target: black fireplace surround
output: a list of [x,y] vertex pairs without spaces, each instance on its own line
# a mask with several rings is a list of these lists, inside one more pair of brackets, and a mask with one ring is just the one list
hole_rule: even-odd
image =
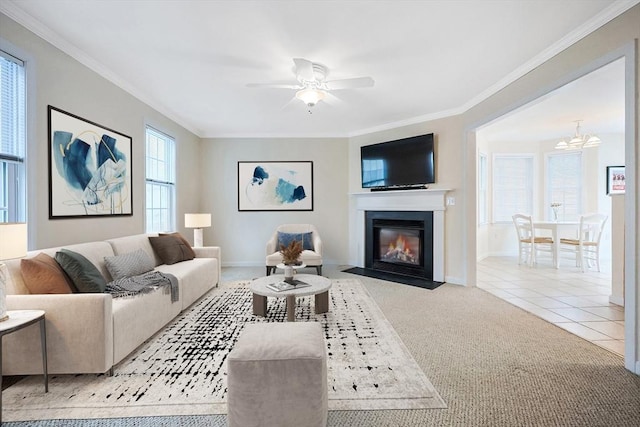
[[381,272],[431,281],[433,280],[433,211],[365,211],[365,268]]

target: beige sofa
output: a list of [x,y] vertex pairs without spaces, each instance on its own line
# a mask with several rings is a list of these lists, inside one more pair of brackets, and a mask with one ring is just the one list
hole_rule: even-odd
[[[212,288],[219,283],[221,272],[220,247],[193,248],[197,258],[166,266],[156,255],[148,239],[148,233],[102,241],[64,246],[64,248],[81,254],[91,261],[109,282],[111,277],[105,266],[104,257],[125,254],[142,248],[155,262],[157,271],[172,274],[177,277],[179,286],[179,301],[172,303],[170,294],[161,289],[131,297],[112,298],[109,293],[61,294],[33,295],[25,287],[20,270],[20,260],[11,260],[7,263],[12,279],[7,290],[7,310],[40,309],[45,311],[47,335],[48,370],[50,374],[106,373],[129,354]],[[42,374],[39,328],[35,325],[4,337],[2,360],[4,375]],[[32,257],[43,252],[53,257],[60,247],[31,251],[26,257]]]

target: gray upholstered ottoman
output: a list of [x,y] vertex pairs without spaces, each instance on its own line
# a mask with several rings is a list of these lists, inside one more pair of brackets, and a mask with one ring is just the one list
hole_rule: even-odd
[[286,323],[263,323],[246,325],[228,359],[228,427],[235,427],[317,427],[325,427],[327,420],[327,383],[326,350],[320,322],[288,322]]

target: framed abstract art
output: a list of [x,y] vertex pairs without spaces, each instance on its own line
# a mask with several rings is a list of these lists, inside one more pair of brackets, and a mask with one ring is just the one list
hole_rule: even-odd
[[121,133],[52,106],[48,106],[49,146],[49,219],[107,216],[132,215],[132,138]]
[[264,161],[260,162],[238,161],[238,211],[313,211],[313,161]]

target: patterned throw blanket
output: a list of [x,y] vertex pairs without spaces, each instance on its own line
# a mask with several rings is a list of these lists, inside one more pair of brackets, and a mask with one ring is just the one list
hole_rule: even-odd
[[178,280],[174,275],[163,273],[156,271],[152,271],[140,275],[123,278],[107,283],[105,292],[110,293],[114,298],[121,297],[134,296],[143,293],[149,292],[162,287],[165,293],[171,293],[171,302],[177,302],[179,298]]

